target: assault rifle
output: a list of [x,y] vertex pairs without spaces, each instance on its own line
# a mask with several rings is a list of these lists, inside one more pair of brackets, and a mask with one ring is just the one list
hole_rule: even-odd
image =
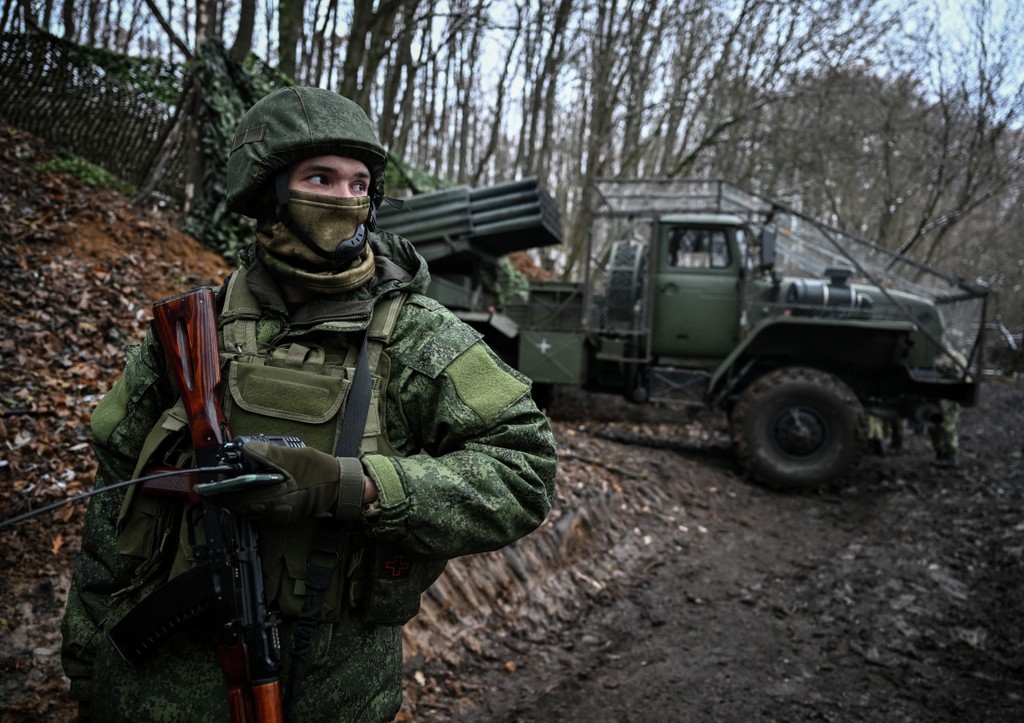
[[[209,288],[201,288],[154,305],[154,326],[175,378],[188,417],[191,439],[197,455],[196,469],[150,479],[140,484],[143,493],[170,495],[188,500],[187,518],[190,541],[199,564],[157,588],[107,633],[114,647],[129,664],[138,665],[166,638],[198,616],[213,612],[218,639],[218,660],[226,680],[232,723],[279,723],[283,720],[279,674],[282,667],[277,617],[267,610],[256,534],[248,521],[201,498],[204,492],[283,480],[281,475],[249,474],[227,480],[221,479],[224,469],[242,470],[241,449],[247,438],[232,440],[218,399],[220,372],[214,294]],[[297,438],[262,438],[266,441],[294,446],[303,446]]]

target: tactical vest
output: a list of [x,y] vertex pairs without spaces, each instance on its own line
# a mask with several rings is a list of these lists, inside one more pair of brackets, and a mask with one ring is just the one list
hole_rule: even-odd
[[[334,453],[360,346],[352,340],[366,328],[372,385],[371,399],[360,452],[398,455],[386,438],[385,399],[391,362],[385,352],[407,295],[399,294],[377,301],[369,323],[327,322],[299,335],[304,343],[292,341],[276,347],[265,343],[267,321],[246,282],[244,267],[229,278],[219,319],[223,410],[233,435],[294,435],[323,452]],[[402,624],[419,610],[419,596],[443,570],[443,560],[416,560],[413,579],[376,581],[375,569],[388,563],[383,558],[392,553],[382,549],[358,530],[347,537],[339,553],[340,565],[333,575],[320,619],[338,623],[344,608],[358,608],[371,623]],[[164,499],[139,494],[133,489],[125,500],[119,522],[118,552],[143,559],[131,588],[141,587],[170,555],[169,546],[176,543],[171,578],[194,564],[180,502],[176,510]],[[309,553],[315,531],[313,522],[307,525],[257,524],[268,604],[278,608],[285,617],[297,617],[302,608]],[[189,467],[193,455],[187,435],[187,419],[180,401],[164,413],[146,439],[135,476],[156,462],[175,467]]]

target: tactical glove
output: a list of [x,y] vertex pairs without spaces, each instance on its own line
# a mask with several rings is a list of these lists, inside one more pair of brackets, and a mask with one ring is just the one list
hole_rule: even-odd
[[353,457],[338,458],[309,447],[288,447],[255,440],[244,442],[241,452],[246,467],[263,470],[268,469],[282,473],[287,479],[283,482],[267,485],[249,487],[241,491],[216,495],[211,501],[248,518],[284,525],[318,517],[334,517],[345,520],[356,520],[361,514],[364,483],[364,473],[360,461]]

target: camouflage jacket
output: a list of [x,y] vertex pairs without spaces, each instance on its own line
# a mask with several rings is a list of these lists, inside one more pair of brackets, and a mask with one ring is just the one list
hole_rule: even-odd
[[[435,560],[497,549],[534,530],[544,519],[553,501],[556,458],[554,442],[548,423],[529,396],[529,381],[500,361],[481,341],[478,334],[424,294],[429,279],[424,261],[406,240],[381,232],[372,239],[378,272],[371,284],[332,302],[372,307],[374,299],[398,291],[409,294],[385,351],[390,367],[384,398],[384,450],[362,456],[363,467],[378,486],[379,502],[364,524],[363,534],[378,544]],[[63,623],[62,661],[75,698],[88,702],[96,717],[166,720],[226,720],[227,702],[209,631],[200,626],[167,639],[147,665],[131,670],[113,651],[103,632],[154,586],[141,583],[167,576],[171,562],[165,555],[141,577],[139,559],[118,553],[118,524],[125,493],[116,491],[93,498],[87,514],[80,561],[70,590]],[[297,714],[301,720],[389,720],[401,705],[401,627],[375,624],[354,608],[343,611],[338,622],[319,627]],[[150,332],[141,344],[128,350],[125,372],[93,415],[98,487],[132,477],[146,436],[177,397],[158,342]],[[351,330],[369,322],[318,321],[322,315],[307,313],[303,324],[292,323],[302,310],[289,309],[250,249],[243,257],[264,313],[259,326],[261,340],[270,346],[319,334],[352,340]],[[285,620],[282,630],[286,666],[293,621]]]

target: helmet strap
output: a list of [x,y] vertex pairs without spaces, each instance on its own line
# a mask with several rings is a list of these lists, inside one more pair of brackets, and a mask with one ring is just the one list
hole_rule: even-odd
[[386,203],[397,210],[402,210],[405,206],[404,200],[392,198],[385,196],[381,193],[376,193],[373,197],[370,214],[368,218],[367,225],[371,231],[377,230],[377,211],[382,203]]

